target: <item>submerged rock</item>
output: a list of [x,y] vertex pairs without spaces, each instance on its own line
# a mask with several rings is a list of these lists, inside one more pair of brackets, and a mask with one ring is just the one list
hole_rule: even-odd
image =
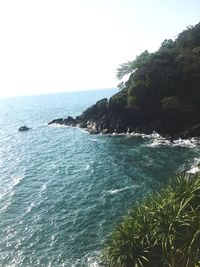
[[26,126],[22,126],[17,130],[20,131],[26,131],[30,130],[30,128]]

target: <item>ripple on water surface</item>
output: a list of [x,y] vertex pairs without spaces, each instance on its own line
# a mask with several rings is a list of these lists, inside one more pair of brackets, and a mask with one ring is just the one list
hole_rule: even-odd
[[[132,133],[132,134],[118,136],[90,135],[78,128],[62,127],[50,127],[45,124],[57,114],[59,118],[66,114],[73,115],[81,112],[76,103],[76,110],[73,110],[73,96],[67,95],[54,98],[29,98],[17,107],[17,102],[11,106],[15,110],[19,110],[15,117],[10,109],[3,113],[1,109],[0,126],[5,125],[5,118],[10,117],[10,126],[0,127],[1,134],[0,149],[0,266],[5,267],[33,267],[48,266],[57,267],[62,266],[73,267],[98,267],[98,257],[104,240],[114,226],[136,201],[145,197],[149,192],[158,188],[168,182],[169,177],[184,169],[194,172],[198,166],[200,157],[199,139],[168,141],[155,133],[149,136]],[[33,130],[25,133],[17,133],[18,125],[23,125],[26,121],[30,121]],[[37,110],[29,108],[37,105]],[[59,98],[59,103],[54,102]],[[85,103],[89,105],[89,99]],[[25,110],[29,110],[26,114]]]

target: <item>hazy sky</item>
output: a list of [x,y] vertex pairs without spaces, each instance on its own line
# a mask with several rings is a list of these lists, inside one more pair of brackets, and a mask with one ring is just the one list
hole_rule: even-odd
[[200,0],[0,0],[0,96],[37,94],[38,93],[56,92],[89,89],[108,88],[116,86],[118,82],[115,78],[116,69],[118,65],[132,59],[146,49],[153,51],[157,50],[161,42],[166,38],[175,38],[180,31],[184,30],[187,26],[197,24],[200,20]]

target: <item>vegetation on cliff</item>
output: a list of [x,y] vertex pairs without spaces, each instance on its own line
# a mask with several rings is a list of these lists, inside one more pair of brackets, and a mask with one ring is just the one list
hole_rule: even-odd
[[153,53],[146,51],[137,56],[135,60],[122,64],[117,70],[117,78],[122,79],[124,75],[129,75],[127,82],[121,82],[119,85],[120,91],[108,100],[104,99],[99,101],[74,119],[72,118],[53,120],[51,123],[55,122],[68,125],[78,125],[86,129],[91,133],[105,133],[140,132],[149,134],[155,131],[162,135],[175,138],[184,138],[200,136],[200,23],[193,27],[189,27],[184,31],[174,40],[164,40],[157,52]]
[[[174,41],[170,39],[163,42],[157,52],[153,53],[146,51],[137,56],[135,60],[122,64],[117,70],[117,76],[120,80],[125,75],[129,74],[130,76],[126,83],[120,83],[119,87],[129,92],[125,103],[122,96],[122,104],[128,108],[133,109],[138,108],[146,110],[151,110],[162,111],[175,109],[179,110],[188,109],[200,109],[200,23],[193,27],[189,27],[181,33],[178,36]],[[118,95],[118,100],[119,102],[120,95]]]
[[200,175],[195,176],[184,175],[175,178],[166,188],[162,189],[159,193],[155,193],[147,199],[133,208],[129,213],[116,228],[108,239],[104,250],[103,257],[104,266],[115,267],[187,267],[200,266]]

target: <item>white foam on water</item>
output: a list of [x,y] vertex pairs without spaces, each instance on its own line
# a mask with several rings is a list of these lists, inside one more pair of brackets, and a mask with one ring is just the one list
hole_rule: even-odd
[[195,158],[194,161],[193,165],[191,167],[187,172],[189,174],[195,174],[199,172],[200,172],[200,158]]
[[156,132],[154,130],[153,133],[148,135],[144,135],[145,137],[150,138],[162,138],[162,136]]
[[105,134],[101,133],[98,135],[113,136],[120,136],[135,137],[150,138],[157,138],[162,136],[160,135],[156,132],[155,131],[151,134],[147,134],[135,132],[126,131],[128,132],[120,133],[116,133],[116,132]]
[[131,189],[141,187],[138,185],[134,185],[132,186],[128,186],[123,188],[117,189],[113,189],[106,192],[106,195],[111,195],[121,192]]
[[[74,264],[71,264],[71,267],[75,267],[79,266],[78,267],[82,266],[86,267],[84,266],[91,267],[98,267],[102,266],[98,263],[97,257],[98,259],[99,252],[93,252],[97,254],[98,255],[94,256],[92,254],[92,256],[88,254],[83,257],[84,258],[79,259],[78,258]],[[64,266],[66,266],[65,264]]]
[[140,137],[144,137],[148,135],[144,134],[143,134],[136,132],[132,132],[127,135],[129,136]]
[[169,145],[172,143],[170,141],[164,138],[156,138],[158,139],[153,139],[153,140],[150,144],[144,145],[147,147],[155,147],[163,145]]
[[23,181],[24,176],[17,176],[13,178],[11,182],[10,187],[14,188],[15,187],[19,184],[22,179]]
[[72,126],[65,125],[63,124],[53,123],[47,126],[50,126],[48,127],[57,128],[68,128]]
[[86,257],[87,261],[86,259],[87,265],[89,267],[100,267],[100,264],[99,264],[97,259],[99,254],[99,252],[95,251],[95,253],[94,251],[95,255],[94,257],[94,253],[92,256],[87,254]]
[[27,213],[31,212],[34,207],[36,206],[34,202],[32,202],[29,206],[26,213]]
[[127,133],[117,133],[115,132],[111,134],[104,134],[102,135],[109,136],[120,136],[135,137],[139,137],[149,139],[151,140],[151,143],[143,145],[143,146],[150,147],[154,147],[164,145],[168,145],[176,147],[185,147],[192,148],[196,147],[200,145],[200,139],[198,138],[181,139],[181,138],[171,141],[154,131],[153,132],[152,134],[147,134],[135,132],[131,132],[127,131]]
[[192,166],[190,170],[187,171],[188,174],[194,174],[200,172],[200,168],[197,166]]
[[100,142],[100,140],[95,138],[93,138],[92,141],[95,142]]
[[44,183],[41,188],[41,192],[42,192],[46,191],[47,187],[47,183]]
[[164,137],[163,137],[155,132],[150,135],[142,135],[142,138],[149,138],[151,142],[142,146],[149,147],[155,147],[163,145],[171,146],[176,147],[181,147],[194,148],[200,145],[200,141],[199,138],[195,138],[183,139],[180,138],[172,141],[169,140]]
[[135,132],[128,133],[127,135],[132,136],[146,138],[163,138],[161,135],[154,131],[153,130],[152,134],[147,134]]
[[86,171],[90,169],[90,164],[87,164],[85,168]]
[[90,258],[88,263],[89,265],[87,266],[92,267],[100,267],[99,263],[96,261],[92,261],[91,263]]
[[178,139],[173,141],[172,144],[173,146],[177,146],[184,147],[192,148],[196,147],[199,143],[199,140],[195,138],[186,139],[182,139],[180,138]]
[[104,134],[100,133],[99,135],[101,135],[105,136],[103,135],[108,136],[112,136],[110,137],[117,136],[115,137],[121,136],[125,136],[128,134],[124,133],[118,133],[114,132],[112,133]]
[[140,137],[145,138],[149,140],[147,144],[143,144],[142,146],[147,147],[155,147],[163,145],[170,145],[171,143],[170,141],[156,132],[155,131],[151,134],[138,134],[135,136],[142,136]]

